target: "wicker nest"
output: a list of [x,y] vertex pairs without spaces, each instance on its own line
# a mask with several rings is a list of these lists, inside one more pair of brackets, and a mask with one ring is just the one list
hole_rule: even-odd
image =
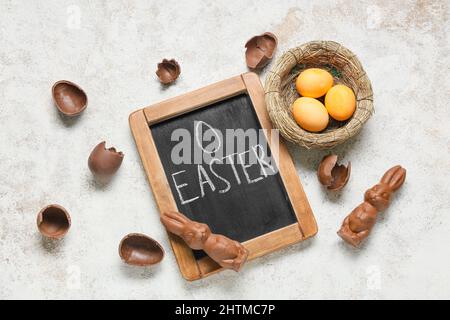
[[[331,41],[312,41],[287,51],[279,59],[266,78],[265,85],[265,99],[270,117],[275,127],[279,130],[283,137],[292,142],[308,148],[330,148],[342,143],[359,132],[364,124],[374,112],[373,101],[373,94],[370,81],[356,55],[338,43]],[[295,81],[300,72],[310,67],[319,67],[327,70],[333,75],[335,83],[345,84],[353,90],[356,96],[357,104],[355,112],[351,118],[344,122],[331,121],[327,128],[322,133],[313,133],[303,130],[295,121],[292,115],[291,108],[292,104],[299,96],[295,87]]]

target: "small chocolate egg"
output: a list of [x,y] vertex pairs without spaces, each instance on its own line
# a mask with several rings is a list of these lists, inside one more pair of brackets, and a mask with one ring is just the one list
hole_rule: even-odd
[[179,76],[181,72],[180,66],[178,62],[177,61],[173,59],[169,60],[167,59],[163,59],[162,62],[158,63],[157,68],[156,74],[158,77],[161,83],[166,85],[169,84],[173,83]]
[[321,162],[318,169],[317,173],[319,181],[322,185],[326,186],[328,190],[335,191],[342,189],[347,183],[349,179],[351,171],[351,164],[352,163],[348,162],[347,166],[337,164],[338,156],[334,154],[329,155],[324,157]]
[[52,95],[54,102],[56,106],[60,112],[67,116],[77,116],[86,109],[88,103],[88,99],[86,94],[81,88],[81,87],[74,83],[66,80],[62,80],[55,83],[52,88]]
[[119,254],[122,260],[126,263],[130,265],[139,266],[147,266],[156,264],[162,261],[164,257],[165,253],[163,247],[155,240],[143,234],[135,233],[131,233],[124,237],[121,241],[119,245]]
[[267,32],[260,35],[250,38],[245,45],[246,51],[246,63],[249,68],[254,69],[258,69],[262,68],[268,64],[272,58],[277,46],[277,38],[273,33]]
[[105,146],[106,142],[104,141],[96,146],[91,153],[88,160],[88,165],[90,170],[96,177],[101,178],[107,179],[114,175],[120,167],[124,157],[124,154],[121,152],[117,152],[115,148],[113,147],[107,149]]
[[71,223],[71,219],[69,214],[66,209],[59,205],[56,204],[52,204],[47,206],[40,210],[37,217],[37,226],[42,235],[49,238],[56,239],[60,239],[64,237],[70,229]]

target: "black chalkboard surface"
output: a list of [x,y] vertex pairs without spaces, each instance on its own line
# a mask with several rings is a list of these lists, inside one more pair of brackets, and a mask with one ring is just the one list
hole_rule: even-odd
[[[213,232],[225,235],[240,242],[249,240],[289,225],[297,223],[297,219],[275,164],[271,162],[271,167],[265,163],[249,162],[253,152],[266,152],[265,156],[270,159],[271,153],[263,135],[258,135],[258,140],[245,139],[245,146],[235,144],[233,151],[225,147],[224,141],[228,129],[259,130],[261,126],[255,113],[250,97],[245,93],[200,109],[151,125],[150,129],[169,184],[179,210],[193,220],[208,224]],[[209,128],[221,133],[223,139],[213,135],[207,143],[197,140],[200,130],[207,131]],[[190,140],[190,152],[174,152],[181,141],[180,135],[188,133]],[[228,163],[216,161],[194,161],[199,154],[204,154],[205,150],[211,155],[211,159],[226,159]],[[174,154],[190,160],[183,163],[174,163],[173,158]],[[197,260],[206,255],[202,252],[193,252]],[[212,148],[208,149],[207,145],[212,142]],[[266,145],[265,151],[258,147]]]

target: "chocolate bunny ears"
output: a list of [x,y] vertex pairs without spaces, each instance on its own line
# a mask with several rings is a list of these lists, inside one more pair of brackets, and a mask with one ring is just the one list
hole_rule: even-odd
[[345,219],[338,234],[341,238],[353,246],[358,247],[365,238],[367,238],[376,222],[376,219],[379,212],[384,210],[390,205],[391,195],[402,186],[406,177],[406,170],[398,165],[386,171],[379,183],[366,191],[364,197],[364,202],[354,209]]

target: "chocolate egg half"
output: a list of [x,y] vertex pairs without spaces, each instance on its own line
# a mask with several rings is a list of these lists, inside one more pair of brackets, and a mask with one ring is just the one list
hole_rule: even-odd
[[169,60],[167,59],[163,59],[162,62],[158,63],[157,68],[156,74],[158,77],[161,83],[166,84],[166,85],[174,82],[179,76],[181,72],[180,66],[177,61],[173,59]]
[[125,155],[121,152],[117,152],[115,148],[113,147],[107,149],[105,146],[106,142],[104,141],[96,146],[91,153],[88,160],[88,165],[90,170],[96,177],[103,178],[108,178],[115,174],[121,165],[121,164]]
[[81,87],[74,83],[66,80],[62,80],[55,83],[52,88],[52,95],[54,102],[56,106],[60,112],[67,116],[74,116],[78,115],[86,109],[88,103],[88,99],[86,94],[81,88]]
[[153,265],[159,263],[163,259],[165,254],[164,250],[160,244],[155,240],[143,234],[135,233],[131,233],[124,237],[121,241],[119,247],[119,254],[123,261],[129,265],[140,266],[146,266]]
[[262,68],[269,63],[272,58],[277,46],[277,38],[273,33],[267,32],[260,35],[252,37],[245,45],[246,49],[246,62],[248,67],[252,69],[258,69]]
[[60,239],[66,235],[70,228],[71,224],[71,219],[69,214],[66,209],[59,205],[55,204],[52,204],[45,207],[38,213],[37,220],[37,226],[42,235],[49,238],[56,239]]
[[337,191],[343,188],[347,183],[349,179],[351,171],[351,164],[352,163],[348,162],[347,166],[337,164],[338,156],[334,154],[329,155],[324,157],[321,162],[319,166],[317,174],[319,181],[322,185],[326,186],[328,190]]

